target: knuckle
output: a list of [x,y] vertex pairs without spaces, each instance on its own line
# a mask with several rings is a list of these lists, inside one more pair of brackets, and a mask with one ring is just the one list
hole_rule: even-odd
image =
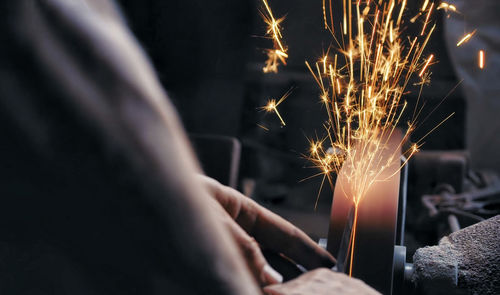
[[260,252],[259,246],[257,242],[254,238],[249,237],[243,244],[243,249],[244,255],[248,258],[252,258],[258,256]]

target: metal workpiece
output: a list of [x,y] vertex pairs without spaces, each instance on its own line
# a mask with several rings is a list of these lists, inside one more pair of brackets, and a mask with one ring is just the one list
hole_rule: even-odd
[[412,281],[421,294],[480,294],[487,295],[500,294],[500,215],[499,215],[451,234],[441,239],[437,246],[425,247],[417,250],[413,258],[414,270]]

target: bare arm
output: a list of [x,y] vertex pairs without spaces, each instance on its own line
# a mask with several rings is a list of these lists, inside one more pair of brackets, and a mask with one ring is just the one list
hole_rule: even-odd
[[[37,204],[54,223],[41,230],[48,232],[41,239],[65,258],[80,283],[108,293],[118,292],[126,285],[127,293],[162,292],[184,294],[260,294],[259,290],[232,238],[211,210],[206,191],[193,178],[199,171],[176,115],[147,60],[117,14],[110,12],[114,5],[101,5],[104,1],[25,0],[1,4],[5,43],[0,52],[7,67],[2,67],[1,93],[2,113],[17,128],[20,140],[36,154],[38,166],[30,170],[53,174],[29,195],[30,202],[23,202],[26,210]],[[49,263],[37,262],[41,274],[60,285],[57,277],[48,275]],[[51,191],[50,197],[39,202],[42,188]],[[31,215],[28,226],[36,226],[36,217]],[[2,210],[17,209],[7,204]],[[35,186],[28,178],[25,184]]]

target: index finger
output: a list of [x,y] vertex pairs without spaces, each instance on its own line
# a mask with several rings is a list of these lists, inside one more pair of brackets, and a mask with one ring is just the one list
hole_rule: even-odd
[[323,267],[333,267],[336,263],[335,259],[329,252],[322,248],[316,243],[306,234],[301,230],[286,220],[276,214],[252,201],[248,203],[249,211],[255,211],[255,217],[253,225],[249,232],[263,247],[278,252],[282,253],[308,269]]
[[219,184],[215,181],[209,179],[205,179],[210,184],[210,188],[213,192],[215,197],[235,220],[247,233],[255,238],[262,247],[285,255],[306,268],[311,269],[319,267],[333,267],[336,261],[333,256],[324,249],[320,247],[308,236],[302,231],[278,215],[263,207],[234,189]]

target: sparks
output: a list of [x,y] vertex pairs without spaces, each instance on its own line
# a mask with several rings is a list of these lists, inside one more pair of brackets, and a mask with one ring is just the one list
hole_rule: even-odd
[[323,14],[324,28],[328,30],[329,28],[329,27],[327,19],[326,4],[326,0],[323,0],[322,4]]
[[287,99],[292,92],[293,88],[289,90],[277,101],[274,99],[269,99],[267,104],[264,106],[259,108],[262,110],[269,113],[273,112],[276,114],[280,121],[282,126],[286,126],[286,124],[284,120],[277,107]]
[[423,77],[423,76],[425,72],[429,66],[434,57],[434,56],[432,53],[427,60],[424,66],[419,74],[419,77]]
[[266,34],[266,36],[273,40],[274,48],[266,50],[268,58],[265,63],[263,70],[264,73],[278,73],[278,67],[280,64],[286,65],[286,61],[288,57],[287,49],[284,45],[282,39],[281,27],[281,23],[284,21],[284,17],[277,19],[275,18],[267,0],[262,0],[265,8],[265,12],[261,12],[261,16],[268,27]]
[[267,50],[268,59],[266,60],[264,69],[263,70],[264,73],[277,73],[278,71],[278,66],[280,65],[280,61],[283,65],[286,65],[286,59],[288,58],[288,54],[278,49],[273,49],[271,50]]
[[429,0],[425,0],[421,8],[421,10],[422,12],[426,10],[427,6],[428,6]]
[[[431,74],[427,72],[434,59],[433,53],[423,60],[424,51],[436,25],[429,26],[436,7],[433,1],[426,0],[420,8],[419,15],[425,15],[425,19],[417,35],[407,42],[401,36],[401,32],[406,25],[404,15],[407,4],[407,0],[382,0],[372,3],[368,0],[363,10],[360,6],[365,2],[344,0],[341,39],[338,43],[335,35],[332,44],[338,44],[341,55],[333,60],[326,55],[313,64],[305,63],[319,88],[321,100],[328,114],[328,120],[325,124],[325,137],[319,140],[312,141],[307,159],[320,171],[317,175],[323,177],[321,189],[325,180],[332,182],[330,174],[337,173],[346,166],[352,201],[356,212],[358,207],[362,205],[365,194],[370,188],[379,175],[397,173],[406,162],[393,171],[386,170],[395,168],[391,163],[396,155],[387,160],[382,160],[381,154],[388,150],[388,140],[399,124],[408,105],[403,99],[403,94],[413,75],[418,75],[426,82]],[[416,123],[415,114],[397,149],[399,151],[408,139]],[[413,145],[403,152],[407,160],[420,150],[418,145]],[[356,242],[356,225],[354,225],[350,243],[351,250]],[[323,20],[326,28],[326,1],[323,1]],[[352,274],[353,251],[351,251],[349,275]]]
[[447,13],[451,11],[457,13],[458,11],[456,7],[456,6],[450,4],[445,2],[441,2],[437,9],[438,10],[443,10],[447,12]]
[[456,45],[458,47],[459,47],[470,40],[474,35],[475,35],[476,31],[475,29],[473,32],[467,34],[461,39],[459,41]]
[[480,50],[479,53],[479,64],[478,64],[480,69],[484,69],[485,65],[485,54],[484,50]]
[[265,126],[260,124],[256,124],[258,127],[266,131],[270,131],[268,130],[270,129]]
[[427,24],[428,24],[431,13],[432,15],[433,6],[434,8],[434,3],[432,3],[427,14],[426,19],[424,23],[424,25],[422,29],[421,36],[423,36],[425,32]]
[[[413,144],[407,149],[403,149],[417,123],[419,101],[397,148],[389,144],[389,139],[396,131],[397,126],[405,120],[403,115],[409,106],[402,96],[407,93],[406,88],[417,74],[421,81],[415,85],[422,87],[428,83],[431,75],[429,68],[433,64],[434,54],[424,58],[425,49],[437,25],[431,25],[433,13],[438,10],[457,12],[454,6],[443,2],[437,6],[433,0],[425,0],[414,18],[408,19],[411,24],[421,17],[425,19],[417,30],[416,36],[402,37],[402,32],[410,25],[405,17],[408,0],[395,0],[361,1],[343,0],[342,19],[337,20],[341,30],[335,30],[332,9],[332,1],[322,0],[323,25],[332,35],[332,44],[337,44],[337,48],[329,47],[327,53],[314,63],[304,62],[319,88],[319,98],[328,115],[324,125],[325,136],[314,140],[308,139],[310,144],[308,153],[304,156],[319,172],[314,176],[322,176],[319,192],[326,181],[333,187],[333,174],[337,174],[344,168],[348,185],[352,194],[350,198],[355,209],[353,230],[350,240],[351,253],[349,275],[353,274],[354,251],[356,240],[356,228],[358,207],[363,205],[363,199],[374,183],[382,175],[394,175],[418,152],[421,145]],[[282,41],[280,25],[283,19],[276,20],[266,0],[262,0],[267,12],[262,14],[268,27],[268,37],[274,40],[275,47],[268,51],[268,61],[264,70],[277,72],[279,64],[286,64],[287,50]],[[279,100],[270,99],[262,110],[275,113],[284,127],[286,123],[277,108],[291,92],[289,91]],[[399,157],[400,150],[407,160],[400,165],[393,165],[395,157]],[[484,67],[484,52],[480,51],[480,67]],[[383,157],[389,151],[392,157]],[[330,49],[337,53],[329,55]]]

